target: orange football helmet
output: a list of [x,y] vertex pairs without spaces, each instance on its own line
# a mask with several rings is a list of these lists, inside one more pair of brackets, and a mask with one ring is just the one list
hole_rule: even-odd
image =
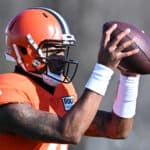
[[[76,72],[78,65],[78,61],[74,60],[69,60],[68,57],[69,47],[75,45],[76,45],[76,41],[74,37],[70,32],[69,28],[66,22],[62,16],[58,13],[55,11],[51,9],[40,7],[36,7],[34,8],[29,8],[24,10],[17,15],[13,18],[11,19],[6,28],[6,44],[7,48],[6,55],[6,59],[11,60],[13,59],[18,64],[27,72],[34,74],[41,74],[41,70],[45,68],[47,69],[49,61],[50,61],[47,54],[45,54],[50,52],[48,51],[51,51],[50,47],[58,51],[62,49],[66,49],[67,53],[65,59],[63,60],[65,64],[65,66],[63,69],[62,73],[64,76],[63,80],[60,82],[64,82],[67,83],[71,82]],[[68,72],[70,63],[75,65],[74,70],[72,74],[73,75],[69,77]],[[47,48],[47,51],[45,52],[42,51],[43,48]],[[47,75],[45,71],[44,73],[46,75]],[[51,70],[50,67],[49,70]]]

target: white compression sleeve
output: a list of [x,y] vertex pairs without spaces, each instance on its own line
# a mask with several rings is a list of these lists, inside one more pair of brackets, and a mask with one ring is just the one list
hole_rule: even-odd
[[114,71],[109,68],[101,64],[98,64],[98,62],[95,66],[95,67],[85,87],[91,90],[92,91],[93,91],[104,96],[108,86],[109,82],[109,80],[110,80],[113,73],[113,72]]
[[114,113],[121,117],[126,118],[130,118],[134,116],[136,112],[136,102],[138,94],[139,81],[140,77],[140,76],[133,77],[129,76],[125,76],[121,74],[120,76],[120,80],[117,93],[116,99],[114,103],[113,108]]

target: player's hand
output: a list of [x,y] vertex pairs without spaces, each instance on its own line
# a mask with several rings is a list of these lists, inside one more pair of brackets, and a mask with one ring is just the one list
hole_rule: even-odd
[[131,50],[127,52],[123,52],[124,49],[128,47],[132,44],[133,44],[135,40],[134,38],[130,40],[121,43],[121,44],[119,43],[124,37],[130,33],[130,29],[126,29],[126,30],[120,33],[112,40],[110,40],[113,32],[114,31],[117,29],[117,26],[118,25],[114,24],[105,32],[102,38],[101,45],[98,56],[98,63],[102,64],[114,70],[116,68],[117,68],[122,58],[124,58],[135,54],[138,53],[139,49],[137,49]]
[[126,76],[131,76],[135,77],[139,75],[141,75],[136,73],[131,72],[125,68],[121,67],[123,66],[118,65],[117,69],[118,67],[118,69],[121,73],[122,74]]

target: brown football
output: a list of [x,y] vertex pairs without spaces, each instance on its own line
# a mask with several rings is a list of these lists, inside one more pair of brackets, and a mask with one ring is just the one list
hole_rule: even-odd
[[106,22],[103,26],[103,32],[107,30],[113,24],[117,24],[118,26],[116,30],[112,33],[112,37],[111,37],[110,41],[113,40],[113,39],[116,35],[117,34],[123,31],[128,28],[132,29],[131,30],[131,32],[124,38],[120,41],[120,43],[128,40],[134,37],[136,37],[136,40],[134,44],[133,44],[129,47],[123,50],[125,51],[134,50],[132,49],[138,48],[141,50],[136,54],[132,56],[127,57],[123,59],[122,60],[119,65],[125,69],[129,71],[134,73],[145,74],[149,74],[150,72],[150,37],[148,36],[142,31],[133,25],[132,25],[128,23],[116,21],[109,21],[111,22]]

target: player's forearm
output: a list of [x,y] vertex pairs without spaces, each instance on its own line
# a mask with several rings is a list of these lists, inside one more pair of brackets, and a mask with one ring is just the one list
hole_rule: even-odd
[[92,123],[88,129],[85,133],[86,136],[107,137],[107,138],[116,139],[122,139],[126,138],[129,134],[133,124],[133,118],[122,118],[118,116],[111,112],[110,112],[101,111],[97,112],[96,116]]
[[105,93],[109,84],[109,80],[110,80],[113,73],[113,71],[109,68],[105,66],[100,64],[96,64],[94,69],[86,85],[86,88],[83,94],[76,105],[74,107],[65,118],[64,125],[64,132],[68,138],[68,136],[72,136],[77,142],[80,141],[81,136],[82,136],[89,126],[94,118],[97,111],[103,95],[105,95]]
[[102,97],[101,95],[97,94],[86,89],[83,94],[81,98],[76,105],[64,118],[64,132],[65,136],[72,138],[73,138],[74,141],[79,142],[81,137],[87,129],[91,123],[93,119],[96,114],[98,108],[101,101]]
[[89,129],[90,130],[87,130],[86,134],[93,136],[98,136],[114,138],[124,138],[128,136],[129,132],[132,127],[133,122],[133,118],[136,112],[136,103],[138,94],[139,80],[139,76],[132,77],[128,76],[120,75],[120,80],[117,92],[117,94],[113,107],[113,113],[103,112],[105,111],[98,112],[94,120]]
[[114,137],[111,138],[122,139],[127,138],[129,135],[133,125],[133,122],[134,118],[133,117],[129,118],[124,118],[120,117],[117,115],[113,113],[113,119],[115,123],[116,124],[114,124],[116,128],[114,134],[115,132]]

